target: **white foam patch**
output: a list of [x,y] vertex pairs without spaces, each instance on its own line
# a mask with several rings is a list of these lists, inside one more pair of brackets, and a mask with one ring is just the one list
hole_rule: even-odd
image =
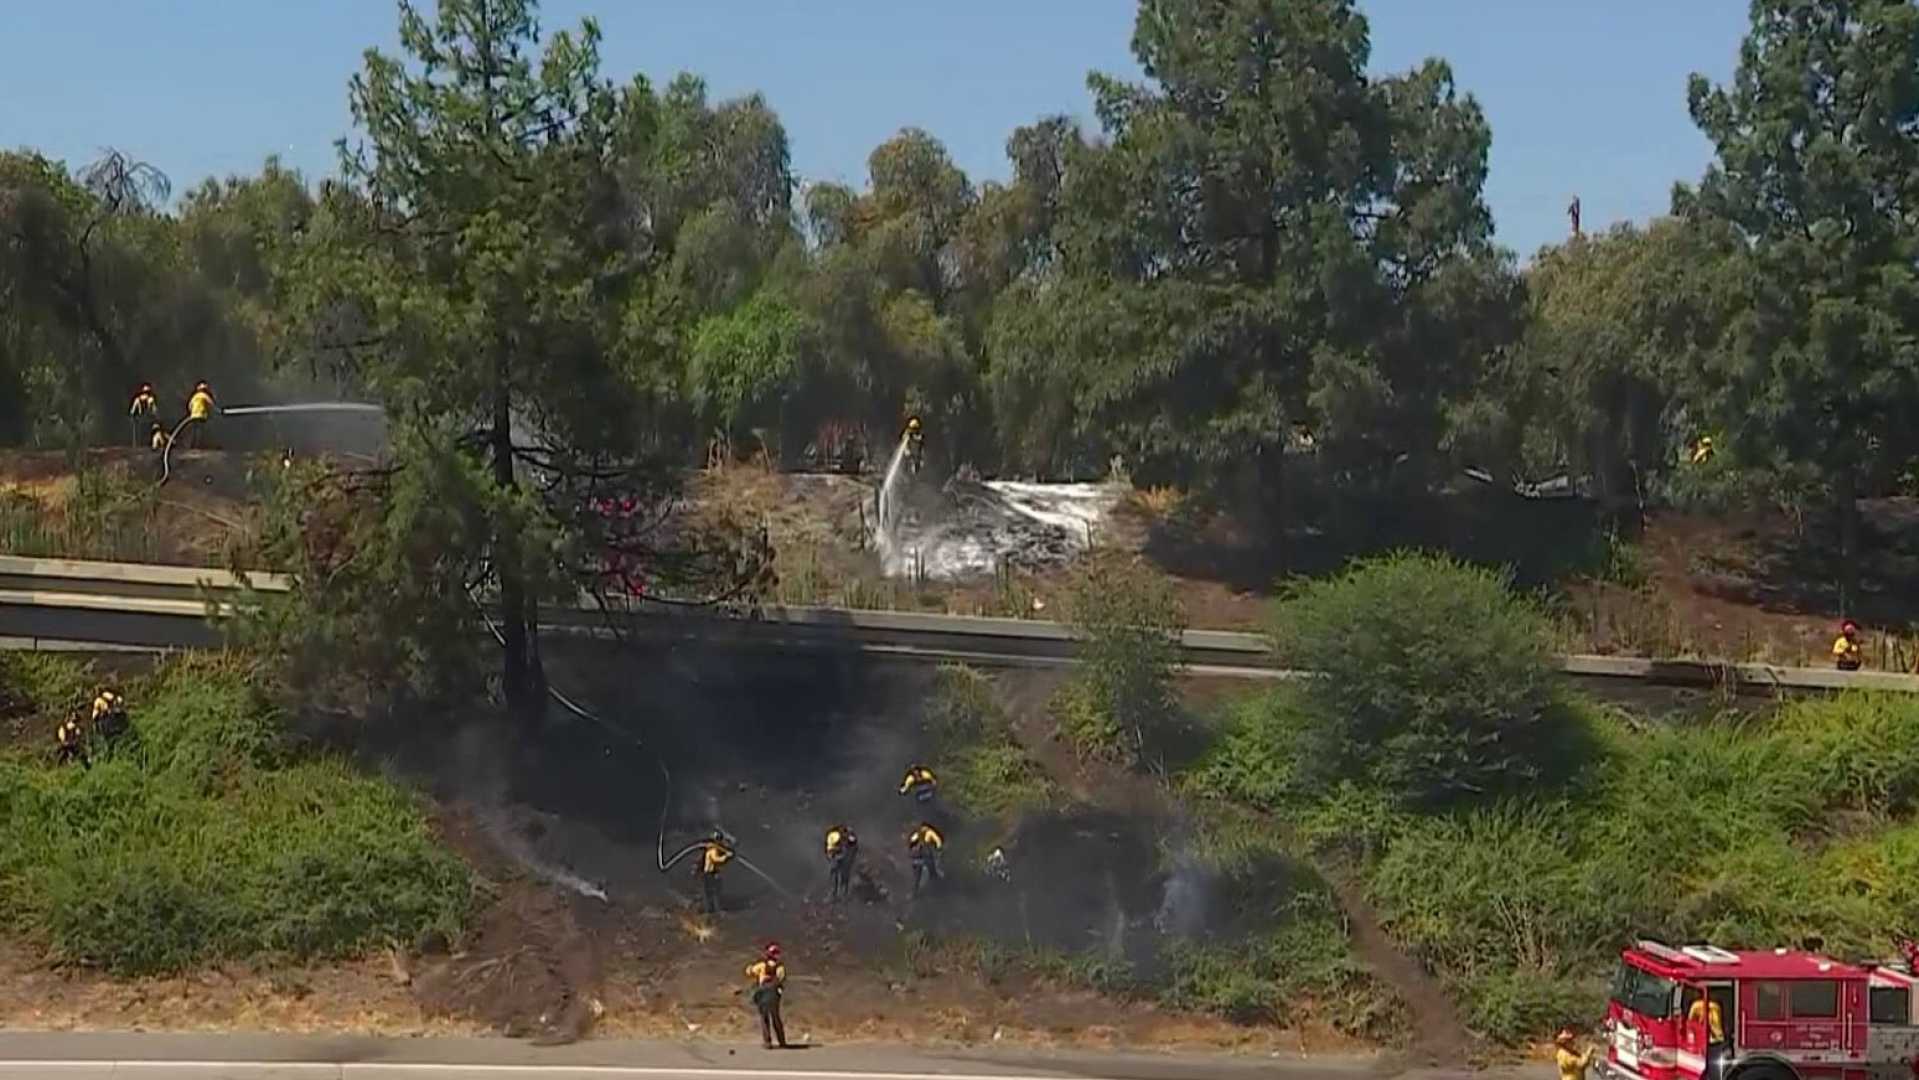
[[920,488],[894,468],[889,468],[881,493],[875,543],[886,575],[951,581],[990,576],[1004,563],[1026,568],[1060,564],[1083,552],[1096,538],[1105,521],[1124,493],[1123,487],[1109,484],[996,481],[981,483],[953,482],[943,492]]

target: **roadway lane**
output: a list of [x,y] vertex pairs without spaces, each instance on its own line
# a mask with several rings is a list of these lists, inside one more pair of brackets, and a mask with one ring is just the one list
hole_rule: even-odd
[[[1027,1080],[1361,1080],[1445,1080],[1473,1075],[1460,1070],[1403,1070],[1390,1060],[1361,1057],[1240,1057],[955,1049],[919,1050],[877,1045],[834,1046],[787,1052],[765,1051],[756,1046],[706,1041],[668,1043],[598,1040],[551,1048],[492,1038],[393,1039],[351,1036],[327,1036],[0,1032],[0,1080],[139,1078],[143,1080],[561,1080]],[[1546,1080],[1552,1071],[1543,1065],[1476,1075],[1504,1080]]]

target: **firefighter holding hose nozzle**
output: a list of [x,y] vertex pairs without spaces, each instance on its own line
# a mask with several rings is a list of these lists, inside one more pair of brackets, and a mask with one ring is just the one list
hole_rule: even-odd
[[207,381],[200,381],[195,384],[194,390],[187,402],[188,425],[187,430],[188,447],[197,449],[210,444],[205,438],[204,429],[208,425],[217,406]]
[[937,883],[942,877],[940,862],[943,848],[943,836],[930,824],[922,822],[908,835],[907,842],[913,870],[913,895],[917,897],[926,885]]
[[761,959],[747,966],[744,973],[750,982],[751,998],[758,1012],[761,1023],[764,1048],[774,1048],[776,1038],[779,1048],[788,1048],[780,1009],[786,974],[781,947],[776,943],[769,943],[764,950]]
[[903,436],[906,444],[906,460],[910,472],[916,474],[920,471],[924,458],[924,439],[921,421],[916,415],[908,419]]
[[700,860],[695,864],[695,873],[700,883],[703,914],[719,915],[721,904],[721,870],[735,856],[724,832],[715,829],[703,844]]
[[837,901],[845,897],[849,892],[857,852],[858,838],[849,827],[843,824],[836,824],[827,830],[825,836],[825,853],[829,864],[832,900]]

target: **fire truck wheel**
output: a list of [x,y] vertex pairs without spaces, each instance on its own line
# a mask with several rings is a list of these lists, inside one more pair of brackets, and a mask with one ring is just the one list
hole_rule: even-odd
[[1797,1080],[1792,1072],[1777,1064],[1761,1063],[1734,1070],[1726,1080]]

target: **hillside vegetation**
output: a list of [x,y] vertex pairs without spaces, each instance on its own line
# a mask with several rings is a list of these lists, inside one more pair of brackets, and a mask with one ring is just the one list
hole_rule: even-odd
[[172,972],[218,961],[335,958],[393,942],[409,943],[425,929],[457,930],[473,896],[464,865],[435,841],[421,805],[391,785],[289,741],[276,714],[256,688],[264,673],[240,658],[179,659],[124,688],[136,708],[134,731],[111,745],[95,743],[91,768],[51,765],[54,727],[67,709],[89,700],[93,687],[84,667],[34,653],[0,656],[0,698],[28,738],[0,762],[0,910],[7,929],[39,945],[50,959],[128,974]]
[[1555,686],[1543,663],[1542,618],[1493,575],[1441,559],[1402,556],[1360,566],[1339,578],[1307,586],[1277,606],[1273,625],[1282,650],[1317,655],[1338,677],[1276,689],[1238,702],[1224,715],[1217,740],[1181,780],[1189,798],[1253,810],[1304,857],[1351,870],[1395,939],[1453,987],[1476,1028],[1505,1040],[1544,1035],[1555,1024],[1597,1016],[1603,974],[1635,934],[1765,949],[1818,935],[1842,955],[1884,955],[1916,900],[1908,883],[1919,859],[1919,704],[1906,697],[1858,694],[1785,702],[1766,714],[1637,719]]

